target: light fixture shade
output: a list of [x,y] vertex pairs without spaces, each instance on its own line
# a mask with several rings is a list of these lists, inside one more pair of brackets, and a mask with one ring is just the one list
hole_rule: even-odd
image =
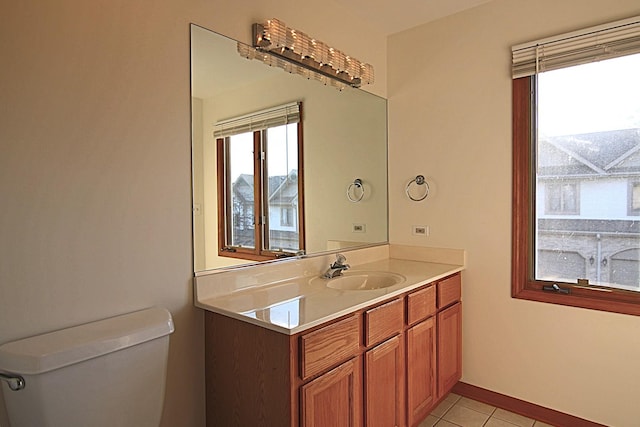
[[365,64],[361,64],[361,78],[363,83],[366,84],[372,84],[374,81],[374,73],[373,68],[370,64],[364,63]]
[[[347,85],[353,87],[359,87],[363,84],[372,84],[374,80],[373,67],[347,55],[300,31],[289,28],[281,21],[274,18],[261,24],[257,23],[253,25],[253,32],[255,53],[249,52],[250,48],[238,46],[238,52],[243,56],[249,59],[258,59],[270,65],[282,68],[289,72],[299,74],[311,79],[314,79],[341,89]],[[339,84],[332,84],[335,80]]]
[[342,52],[336,49],[329,48],[329,65],[338,72],[345,71],[346,67],[346,55]]
[[286,47],[288,42],[287,37],[287,31],[286,26],[282,22],[277,19],[271,19],[266,22],[264,26],[264,31],[263,38],[270,42],[274,48]]
[[316,40],[315,42],[313,51],[311,55],[312,58],[321,65],[328,63],[329,57],[329,47],[323,42]]

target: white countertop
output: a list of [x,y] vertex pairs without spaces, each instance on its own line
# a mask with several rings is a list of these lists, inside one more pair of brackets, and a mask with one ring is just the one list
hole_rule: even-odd
[[215,296],[196,295],[195,305],[206,310],[258,325],[285,334],[292,335],[331,320],[403,293],[458,272],[465,268],[461,265],[388,258],[355,266],[349,271],[380,271],[396,273],[406,277],[404,282],[385,288],[370,290],[343,290],[333,289],[326,286],[329,279],[318,279],[318,274],[308,275],[258,286],[254,286]]

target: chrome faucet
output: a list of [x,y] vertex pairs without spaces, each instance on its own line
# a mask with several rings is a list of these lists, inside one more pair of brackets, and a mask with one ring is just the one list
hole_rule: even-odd
[[337,277],[342,275],[342,271],[343,271],[351,267],[349,265],[344,263],[346,261],[346,257],[342,254],[336,254],[336,260],[324,274],[323,277],[328,279]]

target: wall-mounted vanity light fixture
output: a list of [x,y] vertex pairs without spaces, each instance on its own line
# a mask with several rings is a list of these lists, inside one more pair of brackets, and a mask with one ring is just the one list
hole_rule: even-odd
[[[429,185],[423,175],[418,175],[408,183],[405,190],[406,194],[410,200],[415,201],[421,201],[425,199],[429,194]],[[420,187],[424,185],[423,193],[421,196],[415,197],[412,194],[412,187]]]
[[263,23],[253,23],[253,41],[254,49],[238,43],[239,54],[250,59],[257,59],[269,65],[279,67],[291,73],[295,73],[311,79],[311,78],[341,89],[346,86],[359,87],[363,84],[371,84],[374,80],[373,67],[354,58],[315,39],[300,31],[289,28],[281,21],[274,18]]
[[361,201],[365,195],[365,191],[363,183],[361,179],[357,178],[354,182],[349,185],[346,193],[349,201],[356,203]]

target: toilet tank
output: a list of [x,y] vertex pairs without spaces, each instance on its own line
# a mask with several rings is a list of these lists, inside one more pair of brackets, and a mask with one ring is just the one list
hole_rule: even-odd
[[3,381],[3,392],[11,427],[105,426],[134,427],[158,427],[162,413],[170,333],[175,330],[170,312],[162,308],[151,308],[0,345],[0,373],[24,377],[24,388],[16,391],[10,389],[7,382]]

